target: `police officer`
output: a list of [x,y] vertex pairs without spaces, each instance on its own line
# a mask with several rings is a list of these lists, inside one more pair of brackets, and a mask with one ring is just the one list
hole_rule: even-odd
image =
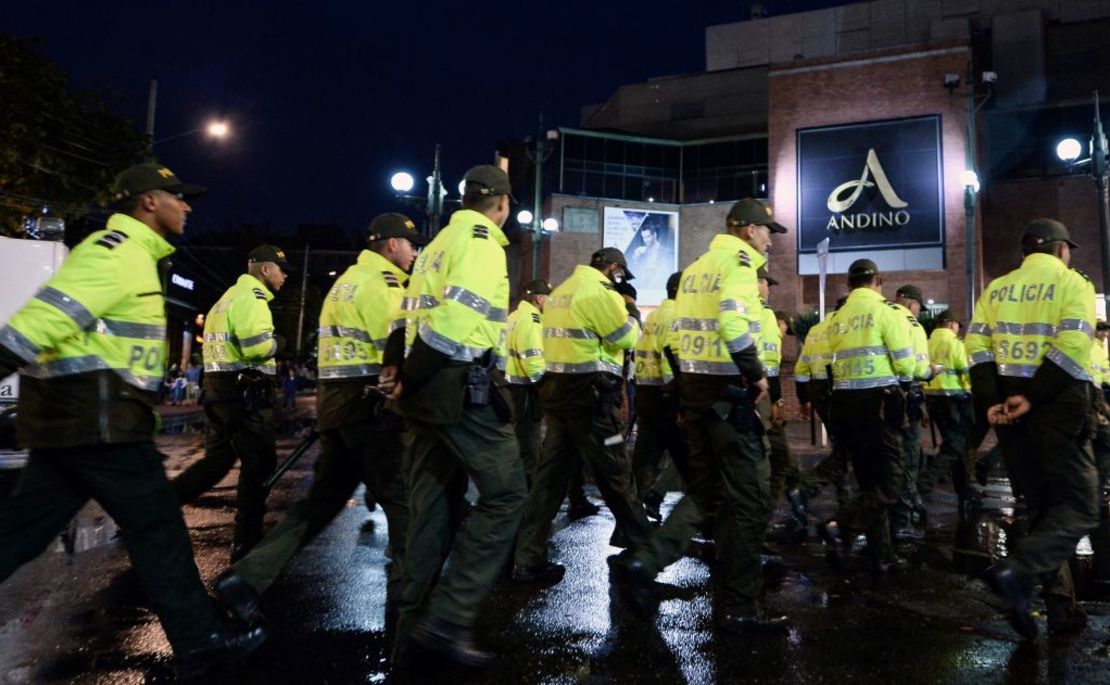
[[1024,638],[1035,639],[1038,631],[1029,606],[1028,593],[1034,584],[1043,583],[1049,632],[1071,632],[1085,625],[1085,614],[1077,607],[1068,564],[1079,540],[1098,524],[1098,491],[1097,474],[1089,438],[1090,383],[1088,365],[1095,322],[1095,288],[1083,274],[1068,268],[1073,247],[1067,228],[1055,219],[1036,219],[1026,226],[1020,239],[1024,258],[1019,268],[991,282],[978,301],[965,343],[970,357],[973,400],[977,411],[984,410],[1025,500],[1030,524],[1026,534],[1014,542],[1010,556],[990,567],[984,576],[1011,607],[1010,622]]
[[1110,390],[1110,360],[1108,360],[1106,342],[1110,334],[1110,324],[1100,319],[1096,324],[1095,339],[1091,347],[1090,372],[1092,383],[1092,399],[1093,413],[1092,420],[1095,427],[1095,433],[1092,445],[1099,477],[1100,499],[1105,502],[1107,489],[1110,484],[1110,406],[1107,402],[1107,394]]
[[908,386],[906,401],[907,421],[902,431],[903,469],[903,488],[899,500],[892,509],[892,523],[895,539],[905,541],[919,541],[924,539],[924,531],[914,525],[914,513],[924,518],[925,510],[917,486],[917,478],[921,467],[922,453],[920,427],[925,417],[925,407],[926,399],[922,384],[932,379],[933,373],[928,352],[928,337],[918,319],[921,310],[924,305],[924,295],[916,285],[904,285],[896,291],[895,309],[903,314],[910,329],[915,361],[914,376]]
[[771,244],[771,233],[785,233],[786,229],[774,220],[771,208],[750,198],[737,202],[728,213],[725,232],[714,237],[707,252],[684,270],[676,301],[675,315],[666,350],[678,379],[687,438],[689,464],[685,495],[646,543],[625,556],[618,567],[626,580],[618,587],[636,610],[647,614],[653,609],[652,580],[661,570],[681,557],[697,527],[709,517],[714,517],[718,556],[712,571],[719,597],[718,627],[732,634],[784,631],[786,618],[765,616],[759,603],[762,585],[761,550],[770,517],[769,467],[754,403],[770,387],[759,356],[752,324],[761,316],[756,273],[766,262],[765,253]]
[[616,520],[616,535],[633,545],[642,541],[650,525],[635,493],[630,460],[626,454],[620,416],[622,368],[626,351],[633,347],[640,328],[613,284],[617,278],[631,278],[623,254],[615,248],[604,248],[593,254],[589,265],[578,265],[572,275],[551,292],[543,316],[546,371],[542,394],[547,429],[544,446],[517,539],[512,578],[519,582],[559,582],[566,568],[547,559],[547,545],[551,527],[576,464],[575,453],[586,463],[602,496]]
[[828,375],[832,362],[828,347],[827,332],[835,312],[845,304],[847,297],[841,297],[831,312],[810,328],[805,337],[801,353],[795,367],[795,387],[803,418],[808,420],[811,412],[815,412],[827,431],[831,444],[831,453],[813,467],[799,474],[797,487],[788,490],[786,495],[798,524],[803,527],[808,527],[807,505],[826,485],[833,484],[836,488],[838,505],[844,508],[850,499],[847,455],[836,438],[831,421],[829,403],[831,392]]
[[[848,274],[849,296],[843,308],[839,309],[829,325],[827,336],[833,363],[832,419],[837,437],[851,460],[859,487],[858,496],[839,513],[843,520],[862,526],[867,536],[867,547],[874,571],[886,572],[905,563],[893,553],[888,510],[897,500],[902,488],[901,440],[906,418],[904,387],[913,379],[916,363],[910,328],[903,312],[881,295],[882,278],[875,262],[861,258],[850,265]],[[843,546],[837,521],[828,521],[818,529],[827,545],[829,558],[834,565],[840,565]]]
[[267,492],[262,484],[275,468],[276,454],[272,403],[276,371],[275,357],[284,345],[281,337],[275,335],[269,303],[281,288],[290,270],[283,251],[272,245],[261,245],[250,252],[247,271],[219,299],[206,316],[204,331],[204,409],[208,421],[204,456],[174,479],[173,485],[180,504],[189,504],[225,477],[237,459],[240,463],[237,491],[236,527],[231,556],[233,562],[245,555],[262,537]]
[[670,455],[671,463],[684,468],[687,462],[685,438],[677,423],[678,398],[669,361],[665,358],[663,350],[675,313],[675,300],[682,272],[675,272],[666,281],[666,298],[646,317],[643,334],[634,347],[635,371],[635,398],[637,434],[632,457],[637,496],[641,499],[647,516],[655,520],[661,520],[660,507],[664,494],[654,487],[663,470],[662,465],[665,452]]
[[[479,665],[490,657],[475,645],[471,630],[482,602],[508,558],[526,493],[526,480],[512,423],[511,400],[504,386],[509,286],[505,250],[508,241],[501,228],[510,213],[509,175],[497,167],[484,165],[471,168],[464,177],[463,206],[418,257],[403,303],[405,327],[392,335],[379,385],[388,396],[400,395],[403,414],[410,421],[413,438],[408,475],[410,483],[409,518],[397,651],[399,660],[406,662],[411,642],[461,663]],[[478,499],[463,528],[454,533],[451,516],[464,500],[468,475],[477,489]],[[409,348],[398,377],[399,350]],[[452,563],[444,570],[444,562],[450,552]]]
[[126,169],[116,180],[114,196],[118,203],[105,228],[90,235],[77,246],[56,275],[0,329],[0,372],[4,377],[21,368],[21,399],[17,425],[19,442],[32,450],[16,490],[0,512],[0,582],[43,551],[90,498],[95,499],[118,524],[144,591],[174,651],[180,676],[195,676],[217,661],[244,655],[260,645],[265,635],[261,628],[246,630],[222,626],[197,572],[188,533],[164,471],[163,457],[155,447],[155,393],[161,381],[166,351],[164,276],[173,247],[166,239],[183,234],[191,200],[205,189],[181,182],[167,167],[146,163]]
[[759,293],[761,309],[756,337],[759,355],[768,378],[769,392],[759,401],[759,408],[769,444],[769,460],[771,468],[770,483],[771,508],[775,507],[785,491],[788,478],[797,479],[797,465],[790,452],[785,432],[785,401],[781,395],[780,373],[782,355],[781,350],[784,333],[778,315],[768,304],[770,287],[779,283],[769,275],[765,265],[757,271]]
[[542,415],[538,390],[544,376],[544,364],[541,316],[547,297],[551,292],[551,285],[542,279],[534,279],[524,286],[518,306],[508,318],[508,355],[506,375],[514,407],[514,425],[522,463],[530,485],[541,446],[540,426]]
[[957,494],[964,500],[969,496],[968,481],[964,461],[968,435],[973,419],[971,408],[967,353],[963,343],[957,336],[960,325],[950,310],[945,310],[938,315],[934,329],[929,338],[929,358],[936,371],[935,377],[925,385],[928,415],[940,434],[941,442],[938,452],[928,467],[919,474],[917,486],[922,496],[931,492],[942,477],[951,474]]
[[387,213],[376,216],[369,225],[367,242],[357,261],[337,279],[325,297],[320,316],[318,346],[317,429],[321,434],[322,453],[314,466],[314,477],[308,496],[290,507],[269,534],[216,582],[216,593],[246,621],[256,610],[259,595],[270,586],[293,555],[311,541],[342,510],[361,481],[386,515],[392,559],[387,566],[386,637],[392,636],[404,562],[408,504],[402,464],[404,429],[401,419],[387,407],[377,387],[385,345],[404,296],[404,285],[419,250],[429,239],[416,231],[414,223],[403,214]]

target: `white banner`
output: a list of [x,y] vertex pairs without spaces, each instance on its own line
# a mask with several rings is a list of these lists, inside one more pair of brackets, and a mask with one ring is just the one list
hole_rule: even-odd
[[670,275],[677,270],[679,219],[678,213],[674,212],[611,207],[604,207],[603,247],[616,247],[624,253],[629,268],[635,278],[632,282],[638,293],[638,303],[647,306],[659,305],[666,297],[666,282]]

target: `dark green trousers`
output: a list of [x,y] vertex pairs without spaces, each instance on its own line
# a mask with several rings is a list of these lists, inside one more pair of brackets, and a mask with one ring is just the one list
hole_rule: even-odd
[[799,480],[798,463],[790,451],[784,425],[781,429],[773,427],[771,420],[771,404],[769,396],[765,394],[758,403],[758,409],[763,420],[767,444],[770,467],[770,493],[772,510],[776,507],[789,485],[792,486]]
[[537,566],[547,560],[547,546],[553,522],[581,459],[590,470],[601,495],[616,520],[616,525],[630,544],[635,545],[644,540],[650,525],[635,491],[630,460],[625,451],[623,441],[612,442],[623,435],[619,421],[614,414],[600,413],[568,417],[546,414],[547,431],[542,455],[536,471],[536,478],[529,496],[516,544],[514,564],[526,567]]
[[377,425],[366,423],[323,432],[321,436],[322,453],[314,465],[314,478],[307,497],[290,507],[276,526],[244,557],[231,567],[261,594],[270,586],[290,559],[320,533],[346,505],[360,483],[364,483],[373,500],[381,506],[386,517],[392,560],[388,565],[387,601],[398,598],[405,558],[405,536],[408,520],[408,500],[402,465],[406,436],[399,418],[389,415]]
[[509,389],[514,404],[514,428],[519,448],[521,460],[529,486],[533,481],[536,464],[542,449],[541,432],[542,409],[540,408],[538,392],[530,385],[510,384]]
[[688,462],[685,455],[687,449],[685,436],[677,424],[677,411],[665,403],[661,390],[653,386],[638,386],[636,391],[637,413],[637,434],[632,453],[632,464],[637,496],[641,500],[663,474],[664,455],[669,454],[676,468]]
[[[501,422],[489,406],[478,409],[465,409],[456,424],[427,424],[415,418],[409,420],[413,440],[407,469],[410,488],[406,554],[398,631],[403,635],[423,612],[459,626],[472,626],[479,609],[499,574],[503,571],[518,528],[526,491],[525,477],[512,424]],[[467,477],[473,481],[479,496],[464,526],[456,534],[455,515],[465,494]],[[444,560],[453,553],[451,564],[444,572]]]
[[1029,520],[1029,531],[1014,543],[1011,561],[1034,581],[1045,583],[1045,593],[1075,597],[1066,566],[1080,538],[1093,530],[1098,524],[1098,477],[1090,442],[1088,384],[1075,381],[1052,401],[1036,407],[1017,425],[996,427],[1000,447],[1025,498]]
[[912,523],[913,503],[916,498],[918,476],[921,469],[922,450],[920,424],[921,416],[919,412],[915,417],[910,417],[901,430],[902,468],[902,489],[898,499],[891,509],[892,524],[897,528],[909,527]]
[[847,506],[851,499],[851,494],[848,458],[833,429],[830,414],[828,384],[826,380],[811,380],[810,385],[811,406],[824,426],[829,437],[831,448],[830,453],[810,469],[799,473],[798,480],[798,488],[807,502],[815,499],[826,486],[832,485],[836,488],[838,505],[842,509]]
[[965,458],[968,442],[968,433],[973,420],[970,396],[948,396],[938,395],[928,397],[928,410],[930,418],[940,435],[941,443],[935,456],[929,465],[919,473],[917,483],[918,490],[922,495],[930,493],[944,476],[951,476],[957,493],[963,492],[967,487],[968,479],[965,467]]
[[239,460],[240,470],[237,485],[237,500],[235,542],[236,548],[249,549],[262,538],[268,491],[262,486],[276,466],[275,428],[272,408],[264,407],[256,411],[246,412],[238,400],[207,402],[204,407],[207,423],[204,457],[192,464],[171,482],[178,501],[182,505],[191,503],[222,480]]
[[159,617],[168,639],[177,652],[203,644],[217,624],[217,614],[198,573],[184,520],[165,474],[162,456],[151,442],[54,449],[34,449],[16,487],[0,513],[0,583],[26,562],[37,557],[90,499],[96,500],[120,527],[136,574],[155,614]]
[[688,460],[685,495],[673,508],[664,522],[633,555],[654,575],[680,558],[703,521],[713,516],[717,556],[713,570],[722,606],[728,614],[753,615],[759,612],[759,594],[762,586],[761,551],[771,512],[769,489],[770,469],[762,438],[753,431],[740,432],[721,415],[727,416],[732,405],[720,403],[714,407],[685,409]]
[[851,461],[859,488],[858,494],[840,513],[842,522],[849,528],[863,529],[867,536],[869,553],[874,559],[885,560],[893,558],[889,512],[901,494],[903,473],[901,440],[906,419],[904,395],[896,386],[863,390],[834,390],[830,404],[834,429],[838,439]]

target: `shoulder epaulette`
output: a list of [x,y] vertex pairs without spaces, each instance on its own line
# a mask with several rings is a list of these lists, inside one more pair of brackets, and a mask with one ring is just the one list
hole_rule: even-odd
[[897,310],[898,306],[895,302],[888,300],[884,300],[885,305],[886,304],[892,308]]
[[128,240],[129,236],[122,232],[117,230],[114,230],[107,233],[97,240],[95,244],[106,248],[110,250],[113,249],[127,240]]
[[1086,280],[1090,282],[1091,280],[1090,276],[1081,270],[1075,268],[1073,266],[1071,270],[1075,272]]
[[609,290],[616,292],[616,289],[612,282],[608,281],[609,280],[605,280],[600,282],[603,287]]
[[739,260],[740,265],[746,267],[751,267],[751,257],[745,251],[741,250],[738,254]]
[[532,313],[531,316],[534,323],[539,324],[541,323],[541,317],[540,315],[536,313]]
[[481,239],[488,239],[489,235],[489,231],[488,227],[480,225],[475,225],[473,228],[473,237]]
[[263,290],[259,288],[253,288],[253,292],[257,300],[258,299],[265,300],[266,296]]
[[386,283],[388,287],[401,288],[402,286],[395,273],[387,271],[382,271],[382,274]]

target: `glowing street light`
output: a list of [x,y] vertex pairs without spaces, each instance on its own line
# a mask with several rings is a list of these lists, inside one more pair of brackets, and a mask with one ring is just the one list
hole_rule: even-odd
[[974,170],[968,169],[961,172],[961,180],[964,187],[974,193],[980,191],[980,182],[977,174]]
[[394,191],[404,193],[411,191],[415,185],[415,180],[413,176],[406,172],[397,172],[392,175],[390,179],[390,185]]
[[549,217],[544,219],[542,223],[543,230],[550,232],[555,232],[559,231],[559,222],[555,218]]
[[1082,147],[1079,141],[1073,138],[1067,138],[1060,141],[1056,147],[1056,153],[1059,159],[1066,162],[1072,162],[1078,159],[1082,151]]
[[230,129],[228,122],[221,120],[216,120],[209,123],[207,127],[207,134],[218,139],[222,139],[229,135]]
[[517,219],[518,223],[522,226],[530,225],[533,220],[533,215],[531,211],[527,210],[521,210],[517,215]]
[[465,194],[465,179],[459,181],[459,183],[457,187],[460,198]]
[[215,139],[223,139],[228,137],[231,133],[230,124],[224,120],[212,120],[203,126],[182,132],[163,138],[153,141],[152,144],[158,144],[202,132]]

